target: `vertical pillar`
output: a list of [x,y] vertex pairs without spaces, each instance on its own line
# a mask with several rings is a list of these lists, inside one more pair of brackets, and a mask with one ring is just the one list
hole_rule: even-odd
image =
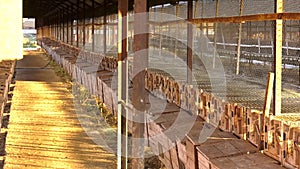
[[[237,55],[237,62],[236,75],[240,74],[239,73],[240,63],[241,47],[241,43],[242,29],[242,23],[243,22],[239,23],[238,39]],[[244,0],[240,0],[240,16],[244,15],[243,14],[244,2]]]
[[[193,29],[192,24],[188,22],[187,29],[188,27],[187,34],[187,83],[191,83],[192,81],[192,73],[193,55],[193,50],[192,52],[193,44]],[[187,19],[190,20],[193,18],[193,2],[192,0],[188,0],[188,6],[187,15]]]
[[62,38],[62,24],[61,21],[62,23],[62,18],[60,14],[59,17],[59,39],[61,42]]
[[162,21],[164,10],[164,4],[162,4],[161,14],[160,18],[159,29],[159,57],[161,57],[162,51],[162,43],[163,39],[161,38],[163,38],[162,31],[162,24],[163,26]]
[[125,137],[127,138],[126,127],[127,129],[126,112],[124,107],[125,106],[120,103],[122,102],[126,102],[127,85],[126,81],[127,77],[126,71],[127,73],[127,67],[126,69],[127,61],[127,18],[126,18],[128,11],[128,0],[118,0],[118,113],[118,165],[118,169],[124,168],[123,169],[127,168],[127,160],[122,159],[122,155],[125,155],[127,152],[124,146],[127,147],[125,144],[126,144],[126,140],[122,139]]
[[[215,68],[215,61],[217,53],[217,36],[218,30],[217,32],[218,27],[218,23],[214,23],[214,47],[213,62],[213,68]],[[219,0],[216,0],[216,6],[215,17],[218,17],[219,5]]]
[[[274,90],[273,96],[274,100],[273,107],[274,115],[281,115],[281,101],[282,75],[282,44],[283,36],[282,38],[283,30],[283,21],[282,19],[278,19],[275,21],[274,44],[274,71],[275,75]],[[283,0],[276,0],[275,7],[276,13],[282,13],[283,11]]]
[[[178,45],[178,41],[175,37],[174,41],[175,39],[174,52],[175,57],[177,57],[177,51]],[[180,6],[178,5],[176,5],[175,12],[176,13],[176,17],[181,17],[179,16],[180,12]],[[179,24],[177,24],[176,27],[176,31],[180,31],[179,26]],[[178,34],[178,32],[175,33]],[[177,38],[179,38],[178,36]]]
[[147,109],[146,105],[148,102],[148,97],[147,93],[145,89],[145,71],[148,66],[148,37],[149,39],[148,30],[149,29],[148,22],[148,15],[145,13],[148,11],[147,4],[147,0],[134,0],[134,36],[133,49],[134,53],[133,64],[133,85],[132,102],[135,109],[134,115],[138,121],[133,121],[132,138],[136,140],[131,144],[133,145],[132,151],[134,156],[140,157],[132,159],[132,169],[139,168],[144,168],[144,150],[145,144],[144,139],[140,139],[137,142],[138,138],[144,138],[144,130],[145,118],[144,114],[146,113]]
[[[205,17],[204,16],[204,1],[202,0],[201,7],[201,18]],[[200,26],[201,34],[202,37],[202,34],[204,34],[203,24],[204,26],[204,24],[205,23],[201,22]],[[199,42],[199,46],[200,44],[202,42]],[[201,54],[202,56],[202,52],[201,50]],[[206,34],[206,36],[207,36],[207,35]]]
[[196,0],[195,5],[193,17],[196,18],[197,18],[199,6],[199,0]]
[[58,40],[58,26],[57,22],[58,18],[56,16],[55,19],[55,40]]
[[[107,17],[106,8],[104,12],[103,23],[103,27],[104,25],[103,30],[103,51],[105,55],[107,51]],[[104,1],[104,5],[106,5],[107,1],[105,0]]]
[[79,0],[77,0],[77,12],[76,27],[76,47],[79,47]]
[[[72,14],[71,16],[71,22],[70,20],[71,27],[71,31],[70,36],[71,34],[70,44],[73,45],[73,38],[74,26],[73,28],[74,24],[73,26],[74,18]],[[71,5],[71,15],[74,11],[74,7],[75,6]]]
[[85,47],[86,39],[86,29],[85,31],[86,23],[85,21],[86,17],[85,15],[86,11],[85,13],[86,8],[85,10],[86,6],[86,0],[83,0],[83,31],[82,29],[83,35],[83,47]]
[[95,0],[92,0],[92,52],[96,51],[95,50],[95,39],[94,34],[95,24],[95,20],[94,22],[95,18]]
[[68,45],[69,43],[69,16],[67,13],[66,20],[67,26],[66,24],[67,28],[67,32],[66,30],[67,35],[66,39],[67,37],[66,41]]
[[65,42],[65,24],[64,21],[65,23],[65,18],[63,10],[62,12],[62,41]]
[[103,46],[104,54],[106,54],[107,50],[107,18],[106,11],[105,9],[104,19],[103,17],[104,21],[103,24],[104,27],[103,30],[104,28],[103,33]]
[[56,17],[56,40],[60,40],[60,24],[59,26],[60,19],[58,14]]

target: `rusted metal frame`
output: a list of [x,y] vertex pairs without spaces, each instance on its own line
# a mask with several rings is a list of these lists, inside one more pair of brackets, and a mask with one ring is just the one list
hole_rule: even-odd
[[[194,44],[193,37],[193,26],[192,24],[188,22],[187,29],[188,29],[187,32],[187,83],[189,83],[189,85],[192,81],[192,73],[193,55],[193,50],[192,52],[193,46],[193,42]],[[192,0],[188,0],[187,19],[190,20],[193,18],[193,2]]]
[[[215,62],[217,55],[216,57],[217,53],[217,36],[218,30],[217,32],[218,28],[218,23],[214,23],[214,50],[213,48],[214,52],[213,63],[213,68],[215,68],[215,63],[216,61]],[[219,0],[216,0],[216,6],[215,17],[218,17],[219,9],[219,4],[220,6]]]
[[86,25],[85,19],[86,21],[86,0],[84,0],[82,1],[83,5],[83,26],[82,30],[83,34],[83,47],[85,47],[86,41],[86,27],[85,23]]
[[128,127],[127,114],[125,108],[121,103],[122,102],[126,102],[127,98],[126,99],[127,93],[127,58],[127,16],[126,18],[128,11],[128,0],[118,0],[118,169],[124,168],[123,169],[127,168],[127,160],[121,155],[126,155],[127,153],[127,147],[126,143],[127,137],[127,125]]
[[[269,14],[249,15],[239,16],[227,17],[207,18],[194,18],[190,20],[186,19],[188,20],[171,21],[159,22],[150,22],[151,24],[160,25],[176,24],[181,23],[188,21],[194,24],[209,23],[237,23],[246,22],[251,23],[251,21],[272,21],[277,19],[288,20],[300,20],[300,14],[298,13],[280,13],[276,14]],[[251,30],[248,31],[251,32]]]
[[95,50],[95,0],[92,0],[92,52],[96,51]]
[[218,22],[229,23],[227,22],[234,23],[246,22],[255,21],[272,21],[277,19],[286,20],[300,20],[300,13],[275,13],[271,14],[262,14],[250,15],[240,16],[226,17],[208,18],[196,18],[189,21],[192,22],[196,24],[205,23],[213,23]]
[[82,7],[78,6],[77,5],[77,4],[69,0],[66,0],[66,2],[72,4],[70,5],[74,6],[72,5],[77,6],[77,9],[80,9],[78,8],[83,9]]
[[77,12],[76,27],[76,47],[79,47],[79,14],[80,10],[79,12],[79,5],[80,7],[79,2],[81,1],[77,0]]
[[98,5],[99,6],[105,6],[105,3],[107,2],[100,3],[96,1],[94,3]]
[[[237,60],[236,75],[238,75],[239,74],[240,64],[241,48],[241,44],[242,32],[242,22],[239,23],[238,37],[237,52]],[[240,0],[240,11],[239,15],[241,16],[243,15],[244,5],[244,0]]]
[[42,15],[44,17],[46,17],[52,15],[54,13],[58,13],[56,12],[60,10],[67,11],[68,8],[66,7],[69,5],[65,4],[65,1],[61,2],[62,1],[51,1],[53,2],[49,4],[52,5],[54,10],[51,11]]
[[87,2],[89,1],[83,0],[85,6],[89,7],[87,8],[93,8],[91,7],[93,6],[88,3]]
[[148,59],[149,37],[148,31],[149,27],[148,20],[148,15],[146,14],[148,10],[147,5],[147,0],[134,0],[134,34],[133,51],[134,55],[133,60],[133,82],[132,99],[132,103],[135,109],[134,115],[139,118],[133,121],[132,134],[133,139],[132,146],[133,144],[132,151],[135,157],[137,154],[139,158],[132,158],[132,169],[139,168],[144,168],[144,150],[145,144],[144,139],[137,139],[140,138],[144,138],[145,118],[145,113],[147,113],[148,94],[145,89],[145,76],[146,70],[148,66]]

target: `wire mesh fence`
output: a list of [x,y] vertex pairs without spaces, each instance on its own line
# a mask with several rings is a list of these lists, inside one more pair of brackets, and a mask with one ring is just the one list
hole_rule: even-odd
[[[240,0],[199,0],[193,2],[193,17],[199,19],[211,19],[211,21],[194,22],[190,23],[186,22],[188,10],[187,1],[180,1],[174,4],[167,4],[154,6],[149,9],[150,14],[149,17],[149,62],[155,62],[158,68],[163,65],[157,63],[164,60],[171,62],[168,58],[178,59],[182,62],[187,63],[187,47],[192,48],[193,52],[193,63],[194,83],[207,91],[211,91],[211,78],[218,79],[218,75],[212,75],[216,77],[209,77],[209,69],[216,69],[215,65],[216,59],[220,61],[226,77],[227,92],[218,94],[232,102],[238,102],[262,110],[264,98],[264,94],[267,82],[268,73],[274,71],[274,53],[275,29],[274,20],[262,20],[264,19],[238,22],[220,22],[214,19],[229,17],[236,17],[266,15],[275,13],[275,4],[273,0],[256,1],[250,0],[243,0],[243,5]],[[64,40],[68,39],[68,43],[74,45],[78,43],[81,48],[85,42],[84,49],[92,51],[94,46],[94,52],[101,53],[106,53],[106,55],[117,57],[118,31],[118,17],[116,14],[94,18],[94,21],[90,18],[85,20],[74,20],[64,24],[73,26],[64,29],[64,34],[58,31],[62,24],[58,25],[53,25],[51,28],[52,35]],[[300,20],[288,19],[283,22],[282,60],[283,112],[287,113],[296,112],[300,112],[299,101],[300,69],[299,71],[300,61]],[[128,22],[127,35],[129,59],[131,62],[134,51],[134,16],[132,10],[128,15]],[[300,4],[298,0],[285,0],[284,7],[284,12],[299,13]],[[173,65],[174,69],[180,80],[185,81],[187,73],[187,65],[176,68],[176,63],[168,63],[164,62],[164,64]],[[188,39],[188,23],[194,26],[192,39]],[[188,46],[189,40],[193,40],[193,46]],[[240,46],[240,56],[238,59],[239,51]]]

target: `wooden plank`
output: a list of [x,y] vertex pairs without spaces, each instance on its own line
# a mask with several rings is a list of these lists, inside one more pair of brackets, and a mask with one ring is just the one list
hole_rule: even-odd
[[[281,108],[282,100],[281,102],[282,78],[282,51],[283,31],[283,20],[278,18],[275,20],[274,31],[274,61],[273,70],[275,74],[274,90],[273,97],[273,114],[277,116],[277,115],[281,115]],[[283,12],[283,0],[276,0],[275,2],[275,6],[276,8],[274,12],[279,13]]]
[[[238,75],[239,74],[240,64],[241,48],[241,44],[242,32],[242,21],[240,24],[239,22],[238,38],[237,56],[237,62],[236,75]],[[240,0],[240,11],[239,15],[241,16],[243,15],[244,5],[244,0]]]
[[264,142],[262,143],[265,145],[261,146],[264,148],[262,149],[266,149],[266,144],[268,141],[268,136],[266,132],[269,132],[266,129],[268,121],[267,122],[265,118],[269,118],[270,114],[270,109],[271,105],[272,95],[274,80],[274,73],[272,73],[270,72],[268,76],[268,81],[266,89],[265,97],[264,106],[263,112],[264,118],[262,122],[263,123],[262,126],[264,126],[260,129],[262,130],[264,134],[264,139],[263,137]]

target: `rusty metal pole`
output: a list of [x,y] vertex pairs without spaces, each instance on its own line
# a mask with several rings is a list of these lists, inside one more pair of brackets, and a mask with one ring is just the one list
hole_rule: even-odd
[[62,42],[65,42],[65,25],[64,20],[65,18],[63,10],[62,13]]
[[126,128],[128,124],[127,124],[125,107],[121,103],[126,101],[127,85],[126,81],[127,77],[127,73],[126,75],[127,69],[127,34],[127,18],[126,18],[128,11],[128,0],[118,0],[118,169],[124,168],[123,169],[127,168],[127,160],[121,155],[127,154],[126,145],[126,139],[123,139],[124,137],[127,138]]
[[68,45],[69,43],[69,15],[68,13],[66,17],[67,29],[67,37],[66,35],[67,41],[66,39]]
[[57,20],[55,16],[54,21],[54,30],[55,36],[54,34],[55,40],[57,40],[57,21],[56,23]]
[[77,12],[76,27],[76,47],[79,47],[79,0],[77,0]]
[[83,47],[85,47],[86,41],[86,31],[85,29],[86,25],[86,21],[85,23],[86,15],[85,17],[86,11],[85,12],[86,8],[85,10],[86,6],[86,0],[83,0],[83,32],[82,30],[83,34]]
[[[193,52],[192,50],[194,41],[193,38],[193,25],[190,23],[188,23],[187,38],[187,83],[189,83],[189,85],[192,81],[192,72],[193,56]],[[186,19],[190,20],[193,19],[193,2],[192,0],[188,0],[188,5],[187,16],[188,18]]]
[[[274,100],[273,109],[274,115],[281,115],[281,101],[282,75],[282,53],[283,27],[283,20],[281,19],[277,19],[275,22],[274,42],[274,69],[275,77],[274,92],[273,96]],[[275,7],[276,13],[282,13],[283,11],[283,0],[276,0]]]
[[[71,24],[70,22],[71,26],[71,40],[70,38],[71,42],[70,42],[72,46],[73,44],[73,36],[74,26],[73,28],[74,24],[73,26],[74,21],[73,23],[74,19],[73,14],[71,17]],[[75,6],[71,5],[71,15],[74,10],[74,7]]]
[[95,34],[95,0],[92,0],[92,52],[96,51],[95,50],[95,36],[94,38]]
[[56,40],[60,39],[59,38],[59,32],[58,28],[59,30],[58,20],[58,16],[56,16],[56,21],[55,19],[56,25]]
[[148,12],[147,4],[147,0],[134,0],[134,36],[133,49],[134,53],[133,64],[133,85],[132,102],[135,109],[134,116],[132,131],[132,135],[133,139],[132,146],[133,144],[132,151],[133,155],[137,157],[132,159],[132,169],[140,168],[144,168],[144,149],[145,145],[144,132],[145,118],[145,114],[147,110],[148,97],[147,93],[145,89],[145,72],[148,66],[148,58],[149,38],[148,31],[149,27],[147,10]]
[[[242,23],[243,22],[239,23],[238,39],[237,55],[237,60],[236,75],[238,75],[239,74],[240,64],[241,48],[241,44],[242,32]],[[240,16],[244,15],[243,14],[244,4],[244,0],[240,0]]]
[[62,21],[61,16],[61,15],[59,15],[59,39],[61,42],[62,38],[62,26],[61,19]]

